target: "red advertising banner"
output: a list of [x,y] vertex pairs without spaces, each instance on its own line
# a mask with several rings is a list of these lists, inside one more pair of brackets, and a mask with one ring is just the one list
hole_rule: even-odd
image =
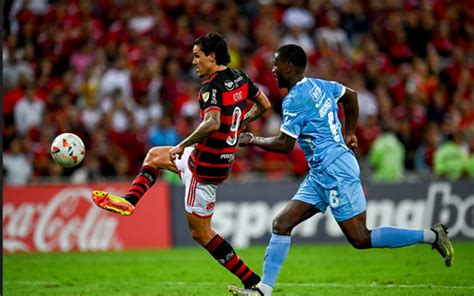
[[147,193],[140,202],[132,216],[124,217],[98,208],[92,201],[90,197],[92,190],[104,190],[112,193],[121,194],[127,192],[130,184],[120,183],[108,183],[77,185],[45,185],[21,187],[3,187],[3,251],[12,252],[87,251],[95,251],[129,249],[166,248],[171,246],[171,242],[169,198],[169,186],[165,183],[157,182]]

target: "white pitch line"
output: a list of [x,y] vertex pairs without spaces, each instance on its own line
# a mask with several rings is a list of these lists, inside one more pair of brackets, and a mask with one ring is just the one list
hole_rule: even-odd
[[44,281],[34,281],[12,280],[13,281],[8,280],[3,282],[5,283],[3,284],[9,284],[28,285],[60,285],[60,282]]
[[[332,283],[323,282],[319,283],[277,283],[277,286],[294,287],[324,287],[347,288],[408,288],[412,288],[455,289],[467,289],[474,290],[474,286],[461,286],[457,285],[453,286],[444,285],[424,284],[381,284],[377,283],[365,284],[352,284]],[[168,285],[196,285],[209,286],[222,285],[222,282],[193,282],[171,281],[166,281],[162,282],[156,282],[156,283]],[[31,285],[61,285],[61,282],[43,281],[23,281],[5,281],[4,284]]]
[[[376,283],[366,284],[348,284],[330,283],[326,283],[322,282],[320,283],[277,283],[276,286],[299,287],[330,287],[351,288],[355,287],[360,288],[435,288],[448,289],[452,288],[457,289],[474,289],[474,286],[451,286],[445,285],[423,284],[380,284]],[[218,285],[223,283],[217,282],[182,282],[178,281],[174,282],[171,281],[167,282],[159,282],[163,284],[176,285]]]

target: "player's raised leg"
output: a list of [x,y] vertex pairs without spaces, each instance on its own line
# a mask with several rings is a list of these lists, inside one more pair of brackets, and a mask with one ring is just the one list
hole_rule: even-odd
[[445,265],[449,267],[452,263],[454,251],[451,243],[447,235],[447,228],[441,224],[436,224],[429,229],[413,229],[390,226],[377,227],[369,231],[366,226],[366,213],[364,212],[354,217],[339,223],[341,228],[349,242],[357,249],[378,248],[396,248],[408,246],[421,243],[431,244],[440,254],[443,258]]
[[170,160],[169,153],[170,147],[154,147],[149,150],[138,175],[134,179],[126,195],[122,196],[118,196],[102,191],[92,191],[92,199],[96,205],[104,209],[126,216],[133,214],[136,205],[141,198],[145,193],[156,181],[159,169],[165,169],[177,173],[178,170],[174,162]]

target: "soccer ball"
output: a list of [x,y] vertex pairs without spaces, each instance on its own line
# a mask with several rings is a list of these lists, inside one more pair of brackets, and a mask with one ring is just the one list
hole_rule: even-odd
[[72,133],[62,133],[55,138],[52,143],[51,148],[51,154],[54,161],[60,165],[66,168],[70,168],[76,166],[81,163],[85,155],[85,148],[83,143],[81,139],[76,135]]

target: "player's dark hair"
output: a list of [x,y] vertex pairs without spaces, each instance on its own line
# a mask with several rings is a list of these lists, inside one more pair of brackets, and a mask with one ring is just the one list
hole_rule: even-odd
[[202,51],[207,55],[214,51],[216,58],[216,64],[225,66],[230,63],[231,60],[229,52],[228,53],[227,43],[224,37],[219,33],[215,32],[211,32],[203,36],[199,37],[194,41],[194,45],[199,46]]
[[278,59],[284,62],[288,62],[292,64],[298,68],[303,72],[304,72],[307,62],[307,56],[303,49],[299,46],[294,44],[287,44],[289,45],[284,45],[279,48],[277,52],[278,52]]

